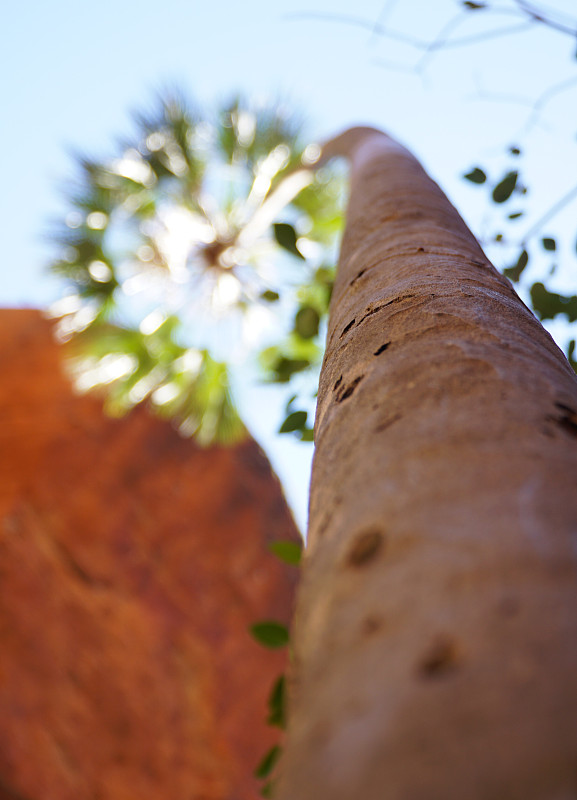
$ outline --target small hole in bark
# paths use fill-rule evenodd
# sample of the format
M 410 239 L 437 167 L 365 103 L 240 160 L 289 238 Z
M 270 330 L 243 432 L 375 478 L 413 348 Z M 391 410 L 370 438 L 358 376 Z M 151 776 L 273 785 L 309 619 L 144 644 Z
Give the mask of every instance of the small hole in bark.
M 361 381 L 365 375 L 361 375 L 356 378 L 346 387 L 344 387 L 342 391 L 336 399 L 336 402 L 340 403 L 347 399 L 352 395 L 355 390 L 357 386 Z
M 563 417 L 556 420 L 556 421 L 565 432 L 572 436 L 577 437 L 577 418 L 574 420 L 568 417 Z
M 418 252 L 425 252 L 425 249 L 423 247 L 419 247 L 417 251 Z
M 316 532 L 316 534 L 319 538 L 323 536 L 328 528 L 333 516 L 332 513 L 328 513 L 321 521 Z
M 370 637 L 381 629 L 383 625 L 383 619 L 378 616 L 371 615 L 364 619 L 361 626 L 361 634 L 365 637 Z
M 342 382 L 343 376 L 341 375 L 337 380 L 334 385 L 333 387 L 333 391 L 336 391 L 341 384 Z
M 376 426 L 375 431 L 377 434 L 385 430 L 401 418 L 402 414 L 396 414 L 391 417 L 383 421 Z
M 562 413 L 558 416 L 548 416 L 546 419 L 554 422 L 558 425 L 568 434 L 574 437 L 577 437 L 577 412 L 568 406 L 556 401 L 555 406 Z
M 422 677 L 429 678 L 435 678 L 443 675 L 455 668 L 458 658 L 458 651 L 455 642 L 447 636 L 442 635 L 437 637 L 430 645 L 419 665 L 418 670 Z
M 342 332 L 340 336 L 341 339 L 354 325 L 356 321 L 355 319 L 352 319 L 345 327 Z
M 378 356 L 388 348 L 390 344 L 390 342 L 386 342 L 377 349 L 374 353 L 375 356 Z
M 560 410 L 569 414 L 574 415 L 577 413 L 570 407 L 564 404 L 559 402 L 555 402 L 555 406 Z
M 369 529 L 358 535 L 349 551 L 346 561 L 349 566 L 356 567 L 364 566 L 374 559 L 383 546 L 384 540 L 384 536 L 382 532 L 376 529 Z
M 349 285 L 352 286 L 356 281 L 362 277 L 362 276 L 366 271 L 366 269 L 362 269 L 353 279 L 350 283 Z

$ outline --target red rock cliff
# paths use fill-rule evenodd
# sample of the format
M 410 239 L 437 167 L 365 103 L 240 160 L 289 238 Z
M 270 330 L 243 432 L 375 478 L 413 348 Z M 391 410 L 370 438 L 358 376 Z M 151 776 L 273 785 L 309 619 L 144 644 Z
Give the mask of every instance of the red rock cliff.
M 273 681 L 284 668 L 285 654 L 262 649 L 249 635 L 248 625 L 263 618 L 289 621 L 296 573 L 267 552 L 266 543 L 275 539 L 296 539 L 297 534 L 276 478 L 254 440 L 231 449 L 201 450 L 141 408 L 120 421 L 103 417 L 98 399 L 74 396 L 61 370 L 59 349 L 52 341 L 49 323 L 33 310 L 3 310 L 0 321 L 0 800 L 243 800 L 258 795 L 251 771 L 276 738 L 273 730 L 265 725 L 266 699 Z

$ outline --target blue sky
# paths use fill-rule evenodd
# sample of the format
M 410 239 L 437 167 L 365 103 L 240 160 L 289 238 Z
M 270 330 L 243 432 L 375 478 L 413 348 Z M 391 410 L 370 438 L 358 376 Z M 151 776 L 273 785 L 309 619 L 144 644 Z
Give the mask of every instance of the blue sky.
M 422 55 L 418 48 L 370 30 L 374 22 L 405 36 L 431 42 L 447 22 L 461 12 L 462 19 L 449 36 L 465 38 L 496 28 L 519 24 L 511 13 L 515 0 L 503 0 L 499 16 L 483 11 L 465 12 L 457 0 L 291 0 L 246 0 L 243 4 L 192 0 L 75 2 L 64 0 L 36 3 L 12 3 L 4 10 L 0 46 L 4 79 L 1 134 L 4 186 L 0 199 L 0 213 L 4 230 L 4 265 L 0 301 L 4 305 L 47 305 L 61 289 L 44 273 L 51 251 L 43 235 L 50 219 L 61 212 L 58 183 L 71 174 L 70 149 L 106 156 L 116 139 L 131 132 L 130 111 L 150 105 L 155 90 L 176 81 L 207 107 L 238 90 L 260 96 L 287 96 L 309 116 L 311 137 L 321 139 L 353 123 L 369 123 L 389 130 L 411 147 L 450 196 L 478 237 L 494 230 L 485 193 L 462 180 L 462 173 L 479 162 L 497 178 L 509 162 L 504 147 L 517 142 L 523 147 L 522 171 L 530 188 L 525 230 L 576 183 L 577 67 L 574 39 L 539 25 L 513 34 L 429 53 L 420 73 L 411 70 Z M 271 434 L 280 424 L 282 400 L 268 390 L 243 388 L 240 398 L 253 431 L 265 446 L 283 480 L 299 522 L 304 523 L 311 448 Z M 543 234 L 558 235 L 562 246 L 552 288 L 575 292 L 576 202 L 551 220 Z M 576 14 L 574 0 L 557 0 L 546 5 L 556 16 Z M 533 281 L 551 267 L 549 262 L 541 256 L 530 261 Z M 571 335 L 564 325 L 555 325 L 554 333 L 562 344 Z M 511 257 L 504 250 L 488 250 L 497 260 Z M 542 97 L 541 113 L 532 116 L 532 104 Z M 559 85 L 548 101 L 545 91 Z

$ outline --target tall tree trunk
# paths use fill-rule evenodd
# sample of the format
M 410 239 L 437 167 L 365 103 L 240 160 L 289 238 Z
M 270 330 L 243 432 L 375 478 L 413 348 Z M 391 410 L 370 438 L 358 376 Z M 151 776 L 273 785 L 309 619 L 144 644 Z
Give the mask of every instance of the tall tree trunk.
M 355 129 L 342 140 L 351 158 L 351 196 L 319 390 L 308 543 L 295 627 L 293 698 L 279 797 L 286 800 L 565 800 L 577 797 L 577 379 L 562 353 L 502 276 L 491 265 L 453 206 L 406 149 L 372 129 Z

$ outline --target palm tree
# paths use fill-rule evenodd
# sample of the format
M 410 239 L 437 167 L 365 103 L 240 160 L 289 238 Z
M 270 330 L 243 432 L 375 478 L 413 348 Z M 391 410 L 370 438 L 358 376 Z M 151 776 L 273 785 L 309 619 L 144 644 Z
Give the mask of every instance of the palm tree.
M 327 154 L 347 153 L 351 160 L 351 199 L 333 298 L 317 410 L 308 543 L 294 633 L 293 698 L 278 798 L 305 800 L 497 800 L 567 798 L 575 795 L 577 726 L 577 378 L 559 348 L 485 256 L 454 208 L 409 152 L 384 134 L 370 129 L 354 129 L 331 143 Z
M 107 410 L 118 414 L 145 400 L 158 412 L 177 421 L 181 432 L 194 435 L 201 444 L 234 442 L 246 433 L 231 398 L 229 368 L 244 350 L 242 343 L 268 317 L 282 332 L 293 321 L 286 337 L 276 333 L 274 343 L 263 355 L 264 364 L 274 379 L 284 381 L 320 360 L 319 322 L 327 309 L 333 270 L 327 265 L 340 225 L 340 183 L 330 172 L 310 169 L 320 155 L 318 146 L 305 143 L 299 119 L 288 115 L 281 105 L 261 106 L 236 98 L 212 116 L 202 117 L 180 93 L 163 96 L 154 112 L 136 116 L 137 135 L 121 145 L 115 157 L 101 161 L 79 156 L 79 177 L 68 192 L 69 212 L 54 232 L 59 254 L 52 267 L 69 285 L 69 293 L 53 307 L 61 340 L 73 337 L 78 354 L 74 365 L 79 389 L 107 388 Z M 279 256 L 279 249 L 292 258 L 288 271 Z

